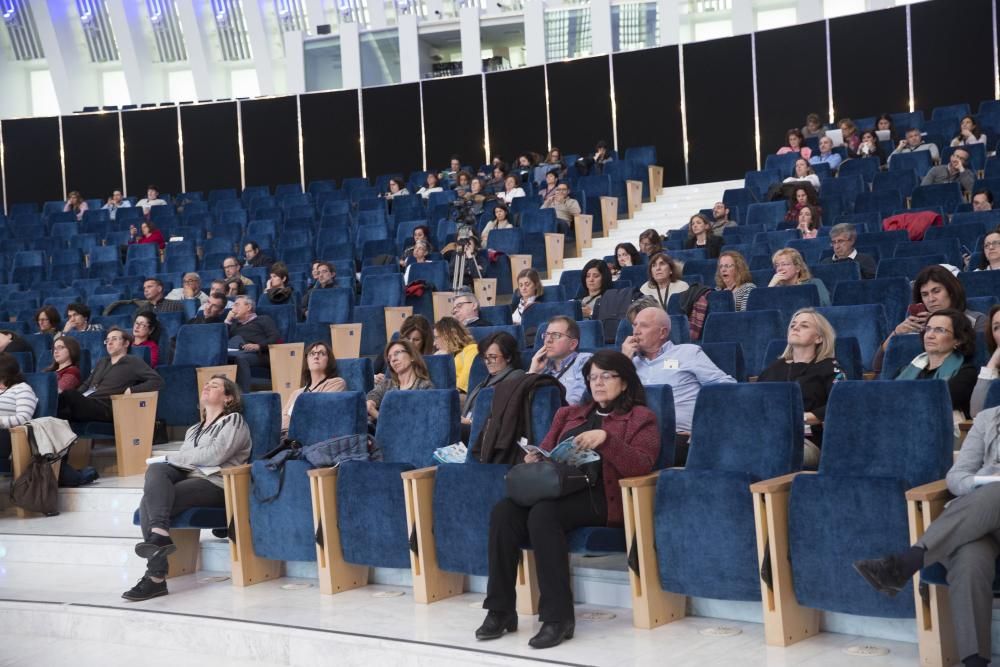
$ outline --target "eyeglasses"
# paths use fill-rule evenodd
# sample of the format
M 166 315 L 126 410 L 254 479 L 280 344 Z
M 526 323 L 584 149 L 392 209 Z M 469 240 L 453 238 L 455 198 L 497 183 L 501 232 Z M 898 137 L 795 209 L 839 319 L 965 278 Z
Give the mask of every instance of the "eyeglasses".
M 224 264 L 223 267 L 224 268 L 228 269 L 229 268 L 238 268 L 238 265 L 236 264 Z
M 489 355 L 484 355 L 484 360 L 488 363 L 495 363 L 503 359 L 502 355 L 491 355 L 487 354 Z
M 558 332 L 546 332 L 543 338 L 546 340 L 558 341 L 565 337 L 565 338 L 574 339 L 575 341 L 575 338 L 564 333 Z
M 619 378 L 620 374 L 609 372 L 603 372 L 599 373 L 593 373 L 588 376 L 588 381 L 592 384 L 600 382 L 601 383 L 606 383 L 612 379 Z
M 184 278 L 183 283 L 188 284 L 192 284 L 199 283 L 200 281 L 196 279 L 185 279 Z
M 470 305 L 474 302 L 468 301 L 464 301 L 462 302 L 457 302 L 453 303 L 453 310 L 457 309 L 463 306 Z
M 943 327 L 932 327 L 928 326 L 923 328 L 923 334 L 932 333 L 938 335 L 953 334 L 954 332 L 950 330 Z
M 983 244 L 984 249 L 990 249 L 996 247 L 1000 247 L 1000 241 L 993 240 L 995 241 L 988 241 Z
M 150 325 L 146 322 L 141 321 L 137 321 L 133 323 L 134 328 L 150 328 Z
M 311 350 L 308 354 L 309 357 L 324 357 L 328 356 L 326 351 L 322 349 L 318 349 L 314 350 Z

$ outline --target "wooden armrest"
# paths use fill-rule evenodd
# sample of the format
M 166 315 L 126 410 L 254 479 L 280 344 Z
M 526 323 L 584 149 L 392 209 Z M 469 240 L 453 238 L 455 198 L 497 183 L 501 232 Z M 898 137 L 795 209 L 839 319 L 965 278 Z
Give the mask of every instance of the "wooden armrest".
M 129 402 L 139 400 L 149 400 L 158 396 L 157 390 L 152 392 L 146 392 L 123 394 L 109 396 L 112 402 L 120 402 L 118 401 Z
M 960 432 L 964 433 L 968 433 L 971 429 L 973 425 L 973 420 L 964 420 L 958 423 Z
M 437 466 L 432 466 L 401 473 L 403 480 L 413 480 L 434 478 L 436 474 Z
M 947 500 L 953 496 L 948 489 L 946 480 L 940 479 L 908 490 L 905 494 L 907 501 L 926 501 Z
M 338 467 L 328 467 L 322 468 L 310 469 L 307 473 L 309 477 L 319 478 L 328 477 L 336 477 L 339 469 Z
M 801 474 L 811 474 L 804 471 L 792 473 L 755 483 L 750 486 L 751 493 L 773 493 L 788 492 L 795 477 Z
M 659 476 L 659 471 L 645 475 L 636 477 L 620 479 L 620 486 L 624 488 L 654 487 Z
M 242 465 L 222 468 L 221 473 L 223 477 L 247 476 L 250 474 L 251 466 L 250 464 L 244 464 Z

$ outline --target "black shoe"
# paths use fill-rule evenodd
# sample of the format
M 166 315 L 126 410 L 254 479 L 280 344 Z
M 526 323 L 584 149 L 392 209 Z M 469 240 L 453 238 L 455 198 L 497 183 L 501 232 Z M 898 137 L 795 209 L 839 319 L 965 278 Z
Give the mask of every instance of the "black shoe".
M 153 533 L 148 540 L 137 544 L 134 549 L 137 556 L 144 559 L 149 560 L 155 558 L 168 556 L 172 554 L 176 551 L 176 544 L 169 537 Z
M 516 612 L 503 612 L 490 610 L 482 625 L 476 630 L 475 635 L 478 640 L 489 640 L 499 638 L 506 632 L 513 632 L 517 631 L 518 619 Z
M 160 582 L 154 582 L 149 576 L 143 576 L 133 588 L 122 594 L 123 598 L 130 601 L 143 601 L 168 594 L 167 586 L 165 580 Z
M 910 581 L 910 577 L 906 576 L 901 563 L 897 557 L 892 556 L 881 559 L 860 560 L 853 563 L 853 567 L 866 581 L 875 590 L 893 597 Z
M 529 641 L 530 646 L 537 649 L 542 649 L 554 647 L 560 644 L 565 640 L 572 639 L 574 635 L 575 627 L 575 621 L 572 620 L 563 622 L 549 622 L 543 623 L 541 630 L 533 637 Z

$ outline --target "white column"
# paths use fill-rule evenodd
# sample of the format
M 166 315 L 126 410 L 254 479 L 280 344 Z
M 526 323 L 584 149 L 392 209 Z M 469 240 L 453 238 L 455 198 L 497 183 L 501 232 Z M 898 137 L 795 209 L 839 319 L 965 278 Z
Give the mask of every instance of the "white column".
M 163 74 L 152 67 L 152 57 L 142 30 L 144 23 L 148 19 L 138 3 L 118 2 L 109 2 L 107 6 L 131 102 L 137 104 L 162 101 L 164 97 L 161 91 L 167 90 Z
M 77 38 L 72 29 L 72 22 L 80 19 L 70 4 L 57 0 L 32 3 L 39 35 L 52 78 L 61 114 L 69 114 L 85 106 L 100 105 L 95 68 L 89 63 L 89 56 L 77 49 Z
M 660 46 L 675 45 L 680 43 L 680 20 L 679 3 L 675 0 L 658 0 L 658 16 L 660 31 Z
M 546 61 L 544 1 L 540 0 L 527 0 L 524 7 L 524 25 L 526 60 L 526 66 L 543 65 Z
M 797 7 L 797 22 L 800 23 L 819 21 L 823 19 L 823 4 L 822 0 L 798 0 Z
M 400 66 L 401 82 L 405 83 L 416 82 L 421 78 L 418 28 L 417 17 L 416 13 L 402 13 L 398 15 L 397 22 L 400 57 Z M 463 49 L 464 47 L 464 34 L 463 36 Z
M 362 84 L 359 28 L 357 23 L 342 23 L 340 27 L 342 75 L 342 84 L 344 89 L 360 88 Z
M 611 5 L 610 0 L 590 0 L 592 39 L 592 54 L 598 55 L 611 53 L 613 49 L 612 38 L 611 13 Z
M 28 72 L 21 64 L 8 58 L 6 53 L 0 53 L 0 89 L 7 91 L 22 91 L 21 94 L 12 94 L 0 95 L 0 118 L 17 118 L 31 115 L 31 106 L 30 83 Z
M 367 3 L 368 16 L 369 22 L 368 27 L 372 30 L 379 30 L 387 27 L 387 23 L 384 0 L 369 0 Z
M 259 88 L 261 95 L 271 95 L 280 94 L 285 92 L 277 89 L 274 62 L 269 36 L 269 28 L 266 24 L 263 12 L 260 4 L 261 0 L 243 0 L 242 4 L 247 28 L 252 57 L 252 61 L 257 75 Z
M 300 31 L 285 32 L 285 76 L 286 82 L 284 94 L 298 94 L 306 92 L 304 56 L 304 33 Z
M 206 20 L 214 26 L 214 19 L 211 15 L 210 5 L 199 0 L 176 0 L 179 20 L 184 37 L 187 54 L 194 81 L 196 93 L 199 99 L 209 99 L 228 97 L 228 82 L 223 79 L 220 66 L 216 64 L 210 44 Z
M 427 21 L 437 21 L 442 19 L 443 5 L 443 0 L 426 0 L 427 16 Z
M 733 35 L 747 34 L 754 32 L 755 26 L 753 4 L 753 0 L 733 0 L 732 17 Z
M 323 0 L 304 0 L 304 6 L 306 11 L 309 30 L 313 35 L 317 35 L 316 27 L 319 25 L 330 24 L 330 20 L 327 16 L 324 6 Z
M 482 72 L 482 58 L 480 24 L 480 9 L 476 4 L 469 5 L 460 8 L 460 36 L 462 51 L 463 75 L 478 74 Z

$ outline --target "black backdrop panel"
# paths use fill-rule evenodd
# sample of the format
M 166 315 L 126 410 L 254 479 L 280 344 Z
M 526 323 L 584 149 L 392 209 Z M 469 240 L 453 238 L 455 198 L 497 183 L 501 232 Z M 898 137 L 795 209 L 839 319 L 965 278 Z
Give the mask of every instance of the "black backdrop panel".
M 174 194 L 181 191 L 177 111 L 176 107 L 123 112 L 122 117 L 125 146 L 125 162 L 127 195 L 144 198 L 147 185 L 153 184 L 158 186 L 162 192 Z
M 483 125 L 482 80 L 481 74 L 472 76 L 434 79 L 424 82 L 422 91 L 427 162 L 429 169 L 443 169 L 447 167 L 453 154 L 459 154 L 463 164 L 477 168 L 485 162 L 485 153 Z M 504 160 L 511 160 L 511 156 L 504 155 Z
M 993 21 L 991 0 L 963 0 L 959 2 L 936 1 L 911 5 L 911 29 L 915 104 L 929 119 L 933 107 L 968 102 L 975 113 L 980 101 L 994 99 Z
M 805 117 L 814 111 L 826 123 L 829 106 L 829 94 L 826 75 L 826 32 L 824 22 L 814 22 L 786 28 L 757 32 L 756 37 L 756 54 L 758 103 L 760 112 L 761 164 L 765 161 L 765 156 L 772 153 L 785 144 L 787 129 L 805 126 Z M 790 85 L 789 58 L 794 58 L 795 71 L 811 75 L 795 76 L 794 85 Z
M 565 153 L 585 154 L 592 151 L 597 140 L 604 140 L 611 146 L 613 137 L 610 92 L 610 64 L 606 55 L 590 58 L 548 64 L 549 111 L 553 145 L 558 147 Z
M 740 178 L 745 172 L 756 168 L 753 93 L 753 79 L 750 36 L 739 36 L 691 44 L 684 46 L 684 61 L 689 172 L 690 183 L 695 183 Z
M 300 95 L 303 138 L 303 153 L 306 179 L 307 183 L 314 180 L 336 179 L 339 184 L 343 178 L 362 176 L 357 90 L 342 91 Z
M 80 191 L 85 198 L 107 199 L 112 190 L 122 188 L 121 156 L 119 130 L 119 114 L 78 115 L 63 117 L 63 139 L 67 189 Z
M 543 66 L 538 66 L 495 73 L 486 74 L 487 108 L 491 151 L 494 155 L 499 154 L 510 163 L 514 162 L 518 153 L 529 151 L 546 153 L 548 138 L 545 93 L 545 75 Z
M 364 89 L 362 93 L 365 134 L 366 173 L 371 181 L 383 174 L 407 174 L 422 168 L 422 155 L 420 95 L 419 84 L 412 83 Z
M 54 117 L 7 120 L 2 121 L 7 199 L 9 203 L 29 203 L 63 199 L 62 171 L 60 161 L 59 119 Z
M 873 116 L 885 112 L 894 113 L 908 110 L 908 74 L 905 7 L 895 8 L 830 19 L 831 66 L 835 119 Z M 793 80 L 806 77 L 804 73 Z
M 275 98 L 240 102 L 242 122 L 245 178 L 248 185 L 271 185 L 300 182 L 297 108 L 295 95 Z
M 647 50 L 618 53 L 613 56 L 618 132 L 618 145 L 622 159 L 626 148 L 653 144 L 657 151 L 658 164 L 664 167 L 664 185 L 685 185 L 682 124 L 680 110 L 680 89 L 678 57 L 678 46 L 669 46 Z M 655 85 L 651 85 L 650 72 L 655 72 Z
M 188 191 L 209 191 L 214 189 L 241 188 L 239 148 L 237 122 L 237 107 L 235 102 L 181 107 L 181 126 L 183 135 L 185 186 Z

